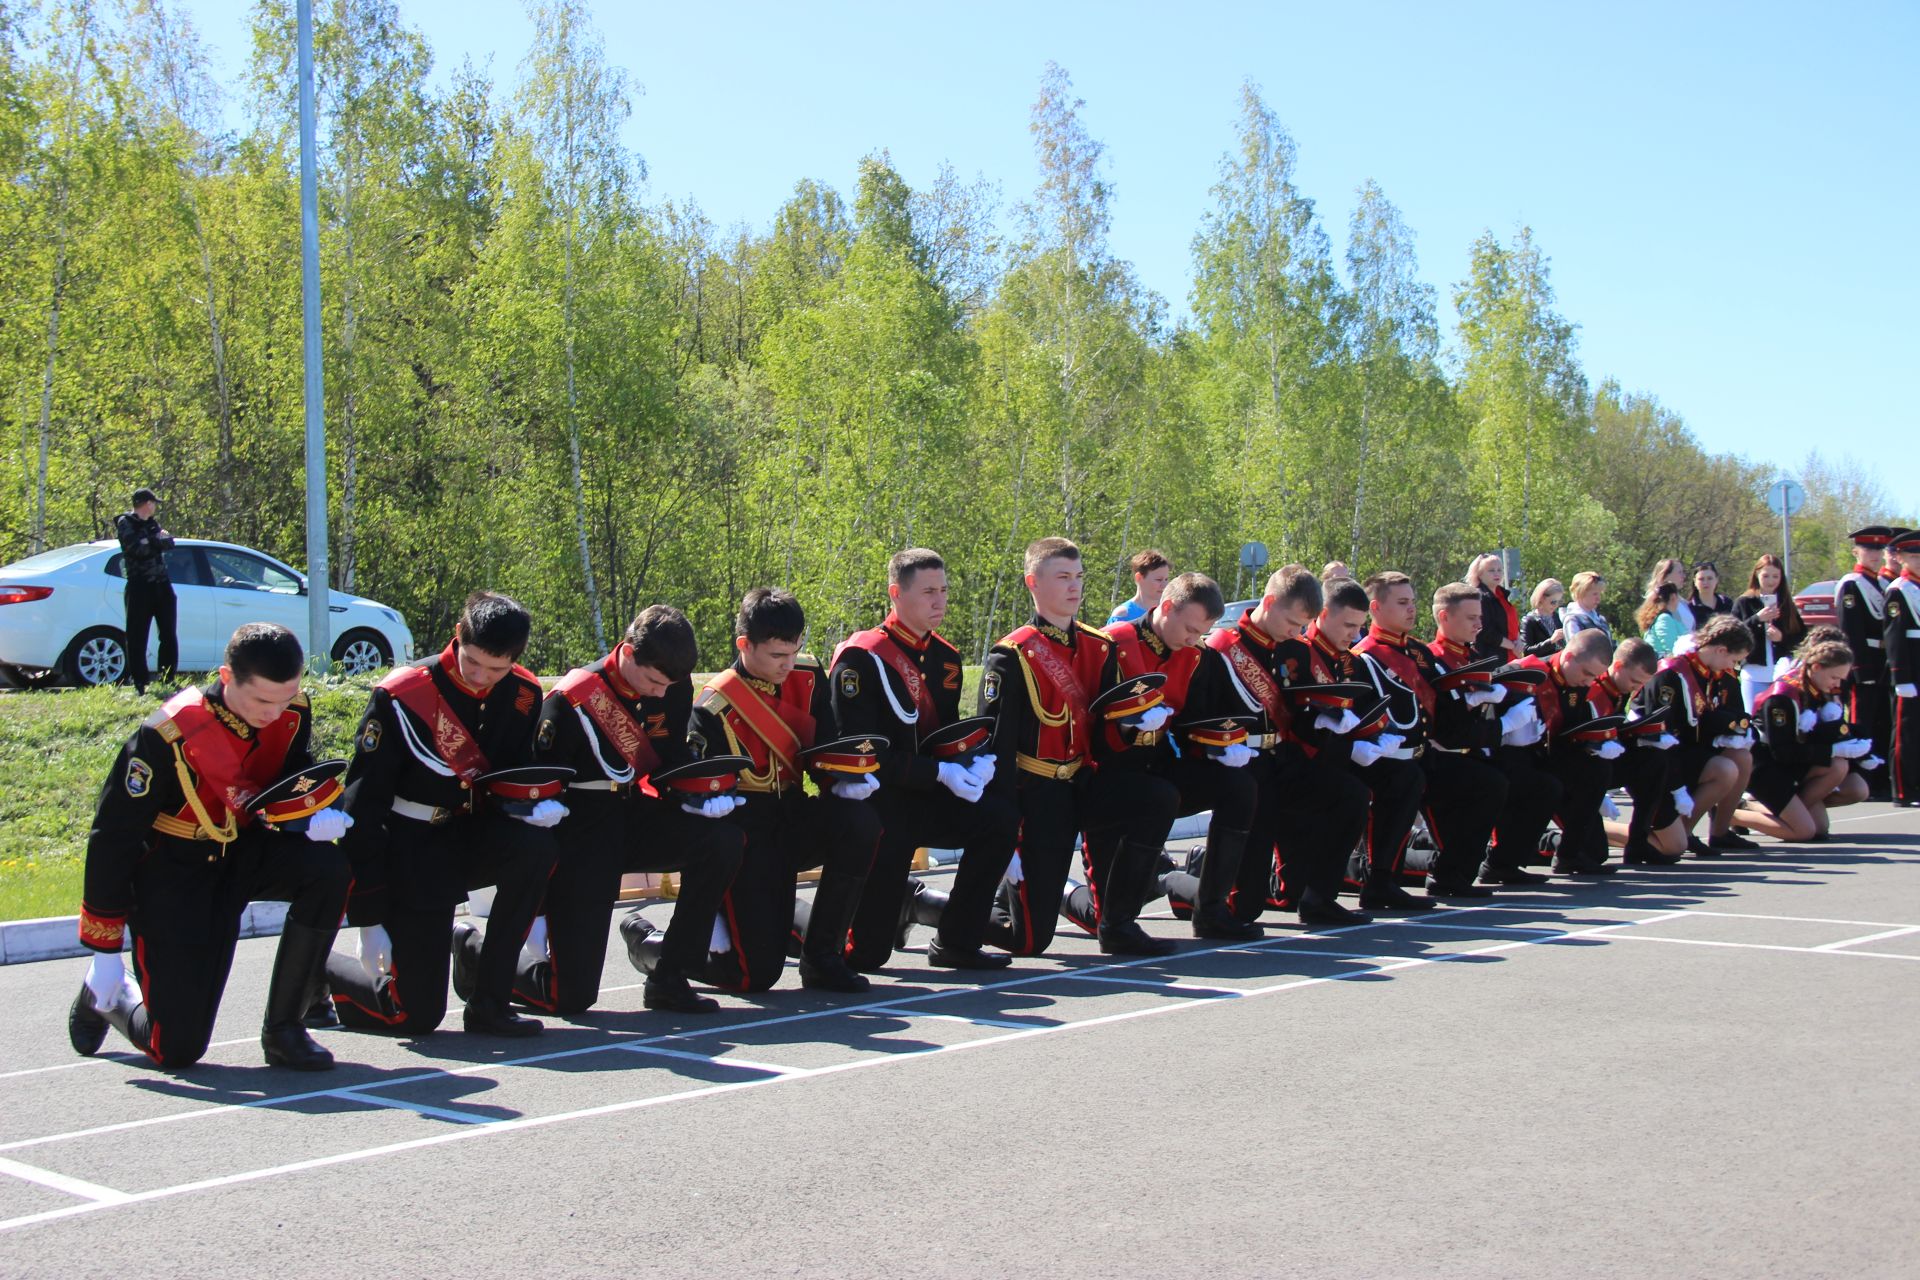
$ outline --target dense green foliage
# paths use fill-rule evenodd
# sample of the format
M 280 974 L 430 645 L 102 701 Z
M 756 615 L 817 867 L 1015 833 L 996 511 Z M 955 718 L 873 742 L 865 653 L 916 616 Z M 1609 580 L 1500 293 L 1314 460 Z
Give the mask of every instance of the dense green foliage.
M 1340 247 L 1295 182 L 1296 145 L 1252 85 L 1222 125 L 1225 154 L 1193 247 L 1192 321 L 1178 323 L 1110 249 L 1102 150 L 1063 70 L 1047 67 L 1031 115 L 1038 178 L 1029 199 L 1003 211 L 995 187 L 949 174 L 912 191 L 882 153 L 867 157 L 851 194 L 802 179 L 763 232 L 720 231 L 693 205 L 648 202 L 643 162 L 620 142 L 630 92 L 575 0 L 536 5 L 537 43 L 505 87 L 470 69 L 431 79 L 431 52 L 391 0 L 319 0 L 317 42 L 331 550 L 336 583 L 400 607 L 426 647 L 439 643 L 466 591 L 491 584 L 526 599 L 540 619 L 531 661 L 549 671 L 586 658 L 645 602 L 687 607 L 710 659 L 724 651 L 734 601 L 754 584 L 788 584 L 809 606 L 818 650 L 880 611 L 884 557 L 908 543 L 937 547 L 952 563 L 956 602 L 947 632 L 972 655 L 1024 614 L 1018 552 L 1033 536 L 1067 533 L 1090 555 L 1089 613 L 1126 594 L 1125 555 L 1149 543 L 1235 587 L 1240 542 L 1259 538 L 1283 559 L 1403 568 L 1428 585 L 1458 576 L 1475 551 L 1518 546 L 1526 576 L 1603 570 L 1620 617 L 1658 556 L 1716 557 L 1731 577 L 1778 538 L 1759 496 L 1766 469 L 1702 450 L 1675 413 L 1580 370 L 1572 321 L 1556 312 L 1547 257 L 1528 230 L 1480 238 L 1446 316 L 1419 275 L 1412 233 L 1379 187 L 1366 185 Z M 0 11 L 0 281 L 0 560 L 100 534 L 136 482 L 160 488 L 175 532 L 230 537 L 303 563 L 300 271 L 291 2 L 261 0 L 243 83 L 214 84 L 194 34 L 163 0 L 53 0 Z M 1882 514 L 1876 487 L 1812 461 L 1801 476 L 1815 495 L 1795 548 L 1801 580 L 1835 568 L 1848 522 Z

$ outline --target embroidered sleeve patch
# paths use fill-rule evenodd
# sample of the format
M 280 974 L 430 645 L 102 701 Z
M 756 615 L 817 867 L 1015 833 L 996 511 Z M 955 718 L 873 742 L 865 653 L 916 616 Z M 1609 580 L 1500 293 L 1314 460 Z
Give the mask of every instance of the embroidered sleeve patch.
M 383 733 L 383 722 L 375 716 L 367 721 L 357 741 L 357 749 L 370 754 L 378 750 Z
M 517 714 L 525 715 L 532 712 L 538 701 L 538 695 L 535 689 L 531 687 L 523 687 L 516 696 L 515 703 L 515 710 Z
M 841 694 L 844 698 L 851 699 L 857 698 L 860 688 L 860 679 L 859 672 L 850 665 L 842 667 L 838 680 L 839 689 Z
M 704 734 L 697 731 L 690 731 L 687 736 L 687 742 L 693 756 L 698 759 L 705 759 L 707 752 L 707 742 Z
M 1000 692 L 1000 673 L 996 671 L 991 671 L 984 674 L 982 681 L 982 703 L 991 703 L 998 699 Z
M 151 767 L 143 760 L 138 757 L 131 757 L 128 762 L 124 783 L 127 794 L 132 798 L 139 799 L 147 795 L 151 787 L 153 775 Z
M 549 750 L 553 745 L 556 729 L 556 720 L 550 716 L 540 722 L 536 737 L 536 747 L 543 751 Z

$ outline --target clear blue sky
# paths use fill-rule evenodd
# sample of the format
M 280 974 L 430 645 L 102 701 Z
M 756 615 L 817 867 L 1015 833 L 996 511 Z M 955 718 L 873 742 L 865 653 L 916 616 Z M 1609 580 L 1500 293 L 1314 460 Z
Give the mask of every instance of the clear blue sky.
M 1473 238 L 1529 224 L 1551 260 L 1560 311 L 1579 326 L 1580 358 L 1593 383 L 1610 376 L 1682 413 L 1707 446 L 1792 467 L 1813 447 L 1866 462 L 1912 446 L 1920 256 L 1913 215 L 1920 202 L 1920 4 L 1456 4 L 812 3 L 661 4 L 595 0 L 609 55 L 641 86 L 627 138 L 648 164 L 652 197 L 693 197 L 716 223 L 765 226 L 799 177 L 821 179 L 850 196 L 859 157 L 885 147 L 910 183 L 925 184 L 943 160 L 999 183 L 1010 207 L 1036 180 L 1026 121 L 1046 61 L 1069 69 L 1116 186 L 1112 245 L 1179 314 L 1187 309 L 1191 242 L 1232 129 L 1238 83 L 1253 79 L 1299 144 L 1299 178 L 1338 249 L 1359 183 L 1375 178 L 1416 231 L 1423 273 L 1439 290 L 1445 320 Z M 532 31 L 519 0 L 400 0 L 404 18 L 427 35 L 443 72 L 469 55 L 511 84 Z M 248 46 L 232 0 L 189 0 L 222 65 L 237 72 Z

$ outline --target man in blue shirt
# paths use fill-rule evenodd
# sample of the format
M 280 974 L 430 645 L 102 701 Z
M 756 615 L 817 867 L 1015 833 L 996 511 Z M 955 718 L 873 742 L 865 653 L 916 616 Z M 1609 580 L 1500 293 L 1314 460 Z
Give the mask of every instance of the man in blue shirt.
M 1144 617 L 1159 604 L 1170 576 L 1170 562 L 1164 553 L 1154 549 L 1137 552 L 1129 561 L 1129 568 L 1136 583 L 1136 591 L 1133 597 L 1123 602 L 1112 611 L 1107 622 L 1107 626 L 1136 621 Z

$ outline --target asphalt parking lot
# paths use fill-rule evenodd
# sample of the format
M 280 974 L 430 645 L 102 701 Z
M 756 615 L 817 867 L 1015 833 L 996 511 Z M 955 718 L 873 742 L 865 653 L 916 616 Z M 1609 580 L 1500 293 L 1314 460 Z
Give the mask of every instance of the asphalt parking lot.
M 340 1068 L 316 1077 L 263 1068 L 254 1042 L 273 940 L 243 942 L 208 1062 L 173 1075 L 121 1056 L 79 1060 L 67 1048 L 63 1015 L 85 965 L 75 959 L 0 969 L 13 1034 L 0 1043 L 0 1275 L 123 1271 L 210 1276 L 717 1274 L 829 1276 L 1906 1276 L 1919 1271 L 1920 812 L 1873 805 L 1841 812 L 1833 842 L 1506 893 L 1489 905 L 1329 932 L 1273 923 L 1264 942 L 1226 946 L 1189 941 L 1176 957 L 1115 963 L 1065 931 L 1057 954 L 979 982 L 925 968 L 922 930 L 866 1000 L 817 998 L 794 979 L 705 1019 L 649 1014 L 616 940 L 603 1010 L 530 1041 L 490 1041 L 453 1030 L 411 1041 L 328 1032 Z

